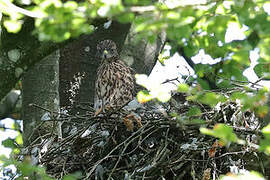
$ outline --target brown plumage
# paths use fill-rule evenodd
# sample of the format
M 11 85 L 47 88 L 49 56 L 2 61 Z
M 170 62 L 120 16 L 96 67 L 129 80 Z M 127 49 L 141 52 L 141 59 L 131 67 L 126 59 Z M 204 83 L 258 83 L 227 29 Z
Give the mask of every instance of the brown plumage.
M 97 78 L 95 86 L 95 101 L 94 99 L 95 116 L 102 112 L 104 113 L 113 111 L 119 109 L 133 99 L 134 95 L 134 90 L 135 82 L 133 70 L 123 62 L 119 58 L 119 53 L 118 55 L 116 44 L 111 40 L 105 40 L 98 43 L 97 48 L 97 53 L 99 57 L 102 61 L 97 71 Z

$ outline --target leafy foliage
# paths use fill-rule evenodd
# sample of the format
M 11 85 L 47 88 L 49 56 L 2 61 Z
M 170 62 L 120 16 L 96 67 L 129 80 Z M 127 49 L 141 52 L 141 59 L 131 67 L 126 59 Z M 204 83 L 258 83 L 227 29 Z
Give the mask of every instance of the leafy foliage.
M 221 141 L 223 145 L 226 145 L 231 142 L 239 143 L 243 144 L 244 142 L 242 140 L 238 139 L 236 135 L 233 133 L 233 129 L 230 127 L 224 124 L 217 124 L 213 129 L 213 130 L 208 129 L 204 128 L 200 128 L 200 130 L 203 134 L 210 135 L 215 137 L 220 138 Z
M 51 180 L 55 179 L 49 176 L 48 176 L 46 172 L 44 167 L 40 167 L 32 164 L 31 156 L 27 155 L 23 155 L 25 156 L 23 157 L 19 154 L 21 153 L 21 149 L 20 147 L 22 144 L 22 135 L 19 133 L 17 137 L 15 139 L 9 138 L 5 139 L 7 140 L 2 141 L 2 146 L 9 148 L 12 150 L 12 151 L 10 159 L 3 155 L 0 155 L 0 165 L 1 163 L 0 172 L 3 173 L 0 177 L 8 177 L 11 179 L 15 177 L 18 179 L 30 178 L 39 177 L 42 179 L 47 180 Z M 65 180 L 74 180 L 79 178 L 80 177 L 80 173 L 74 173 L 76 174 L 67 175 L 62 178 Z M 12 167 L 16 168 L 14 173 L 11 169 L 10 169 Z M 19 155 L 20 156 L 24 159 L 22 160 L 18 160 Z
M 263 133 L 265 138 L 261 141 L 260 146 L 260 150 L 265 152 L 265 153 L 269 155 L 270 153 L 270 123 L 269 125 L 265 127 L 262 129 L 262 133 Z
M 19 31 L 24 21 L 24 16 L 30 16 L 34 18 L 36 28 L 34 33 L 37 34 L 40 40 L 44 41 L 52 40 L 57 42 L 66 40 L 72 37 L 77 37 L 81 34 L 90 33 L 94 30 L 94 26 L 90 24 L 97 18 L 112 18 L 122 22 L 134 22 L 139 38 L 147 38 L 151 43 L 155 40 L 158 33 L 165 30 L 169 39 L 183 47 L 186 55 L 190 57 L 197 54 L 198 50 L 202 49 L 213 58 L 222 58 L 223 65 L 219 67 L 210 66 L 206 69 L 200 67 L 196 72 L 201 78 L 200 74 L 210 72 L 216 74 L 220 72 L 219 76 L 222 78 L 241 80 L 246 80 L 242 73 L 243 70 L 250 66 L 249 51 L 256 48 L 260 48 L 260 53 L 261 63 L 256 66 L 255 71 L 260 77 L 268 73 L 267 64 L 270 58 L 269 49 L 270 36 L 268 15 L 265 9 L 267 1 L 243 1 L 239 2 L 233 1 L 212 1 L 187 3 L 180 1 L 170 1 L 163 3 L 132 0 L 116 0 L 110 1 L 100 0 L 80 1 L 40 0 L 33 0 L 31 4 L 28 4 L 24 10 L 18 8 L 19 5 L 25 5 L 22 1 L 16 2 L 17 7 L 6 0 L 1 2 L 2 11 L 4 15 L 2 19 L 4 25 L 8 31 L 14 33 Z M 240 28 L 245 27 L 245 39 L 241 41 L 226 42 L 225 36 L 230 25 L 234 25 Z M 209 88 L 205 83 L 202 88 Z M 203 84 L 203 80 L 199 83 Z

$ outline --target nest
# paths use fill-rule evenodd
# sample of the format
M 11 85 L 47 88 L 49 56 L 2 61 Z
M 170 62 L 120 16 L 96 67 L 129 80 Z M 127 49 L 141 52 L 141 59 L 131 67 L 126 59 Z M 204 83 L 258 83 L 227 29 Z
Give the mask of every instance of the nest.
M 69 123 L 70 133 L 61 139 L 54 135 L 47 137 L 47 141 L 42 144 L 40 148 L 45 150 L 41 151 L 39 160 L 41 165 L 45 166 L 48 174 L 56 178 L 61 179 L 64 175 L 77 172 L 80 172 L 80 179 L 194 179 L 209 179 L 218 177 L 229 172 L 236 173 L 244 169 L 257 170 L 267 176 L 267 171 L 266 167 L 257 165 L 261 163 L 258 157 L 257 150 L 249 146 L 243 146 L 231 144 L 230 148 L 219 146 L 217 139 L 200 133 L 199 128 L 203 125 L 211 128 L 217 123 L 226 123 L 231 125 L 239 136 L 239 137 L 252 143 L 256 143 L 256 133 L 259 127 L 258 120 L 253 113 L 240 111 L 240 106 L 235 103 L 229 102 L 224 103 L 212 108 L 204 105 L 187 102 L 180 102 L 174 103 L 170 102 L 162 111 L 155 109 L 144 108 L 136 112 L 140 119 L 129 121 L 134 127 L 130 128 L 128 123 L 124 123 L 127 113 L 118 112 L 110 116 L 94 117 L 92 111 L 88 109 L 87 115 L 81 116 L 71 115 L 59 118 L 61 121 Z M 195 105 L 200 108 L 202 112 L 199 117 L 187 117 L 188 108 Z M 205 123 L 191 121 L 197 118 L 203 119 Z M 170 116 L 176 112 L 179 116 Z

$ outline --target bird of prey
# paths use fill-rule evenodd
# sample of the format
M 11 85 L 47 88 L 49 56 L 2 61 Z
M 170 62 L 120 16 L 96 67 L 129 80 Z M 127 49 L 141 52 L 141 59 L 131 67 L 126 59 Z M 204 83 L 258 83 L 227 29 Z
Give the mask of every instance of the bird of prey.
M 95 96 L 94 103 L 95 115 L 102 113 L 106 113 L 115 111 L 122 107 L 132 100 L 133 100 L 134 96 L 134 88 L 135 84 L 134 71 L 122 61 L 121 61 L 118 53 L 116 44 L 111 40 L 103 40 L 97 44 L 97 55 L 102 61 L 97 71 L 97 77 L 95 85 Z

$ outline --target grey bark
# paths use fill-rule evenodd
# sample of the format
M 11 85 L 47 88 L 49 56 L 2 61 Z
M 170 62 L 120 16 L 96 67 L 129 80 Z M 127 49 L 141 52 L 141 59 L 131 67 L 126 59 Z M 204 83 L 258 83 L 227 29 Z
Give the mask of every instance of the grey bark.
M 57 124 L 53 124 L 45 120 L 49 118 L 53 118 L 54 112 L 59 112 L 59 94 L 58 90 L 59 82 L 59 60 L 60 54 L 58 49 L 57 51 L 45 58 L 24 74 L 22 81 L 22 95 L 23 99 L 22 104 L 23 110 L 22 114 L 23 124 L 23 132 L 24 144 L 26 146 L 39 136 L 48 133 L 54 133 L 52 126 L 57 128 Z M 41 109 L 30 105 L 33 104 L 47 109 L 52 113 L 48 114 L 48 111 Z M 40 120 L 43 118 L 43 121 Z
M 0 120 L 8 117 L 15 118 L 13 117 L 12 117 L 12 113 L 13 113 L 16 106 L 20 99 L 19 96 L 20 98 L 20 93 L 16 91 L 12 91 L 8 93 L 0 103 Z
M 0 49 L 0 100 L 2 100 L 12 89 L 22 76 L 24 71 L 25 72 L 35 64 L 45 57 L 66 44 L 70 41 L 66 41 L 62 43 L 40 42 L 32 33 L 34 27 L 34 23 L 33 19 L 29 18 L 25 18 L 23 26 L 20 32 L 16 34 L 8 33 L 3 27 L 1 32 Z M 15 53 L 15 58 L 13 57 Z
M 166 40 L 166 33 L 164 32 L 160 33 L 157 37 L 156 41 L 152 44 L 147 41 L 147 40 L 143 39 L 139 41 L 137 41 L 137 35 L 134 31 L 134 26 L 132 26 L 130 31 L 127 37 L 122 51 L 120 55 L 121 55 L 121 59 L 127 63 L 129 65 L 139 74 L 145 74 L 149 75 L 157 61 L 158 57 L 162 50 L 165 44 Z

